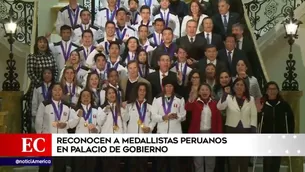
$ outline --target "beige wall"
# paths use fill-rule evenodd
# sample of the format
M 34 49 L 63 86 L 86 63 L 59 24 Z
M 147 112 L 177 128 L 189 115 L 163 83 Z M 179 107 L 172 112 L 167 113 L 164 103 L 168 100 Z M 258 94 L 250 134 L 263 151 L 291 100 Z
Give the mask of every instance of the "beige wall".
M 270 79 L 276 81 L 280 86 L 284 80 L 284 76 L 283 76 L 286 71 L 286 61 L 288 58 L 289 46 L 286 39 L 279 37 L 273 44 L 268 46 L 262 53 L 262 56 L 264 60 L 268 75 L 269 75 Z M 304 46 L 305 38 L 305 28 L 300 28 L 299 33 L 299 37 L 293 46 L 293 54 L 296 61 L 296 73 L 298 74 L 297 79 L 299 83 L 299 90 L 305 91 L 305 50 Z M 302 133 L 305 133 L 305 96 L 301 97 L 300 122 L 300 129 Z

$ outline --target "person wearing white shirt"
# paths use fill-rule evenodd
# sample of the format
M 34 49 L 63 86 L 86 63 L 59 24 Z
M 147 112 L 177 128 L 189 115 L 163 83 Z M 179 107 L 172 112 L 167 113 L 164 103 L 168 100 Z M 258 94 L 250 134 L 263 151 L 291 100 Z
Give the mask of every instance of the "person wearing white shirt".
M 158 18 L 154 20 L 154 32 L 150 35 L 148 36 L 149 40 L 154 46 L 155 47 L 162 44 L 163 43 L 163 39 L 162 32 L 165 27 L 165 23 L 163 19 L 159 18 Z
M 123 42 L 126 42 L 129 37 L 137 37 L 137 35 L 135 29 L 130 26 L 128 26 L 126 21 L 127 17 L 127 11 L 123 8 L 119 8 L 117 11 L 116 16 L 117 24 L 116 31 L 116 35 L 117 39 L 118 39 Z
M 86 61 L 89 55 L 96 47 L 94 46 L 93 39 L 93 32 L 90 30 L 85 30 L 82 34 L 82 45 L 79 49 L 80 54 L 82 63 L 83 64 L 85 65 L 86 63 Z
M 120 45 L 116 42 L 111 42 L 110 44 L 108 60 L 109 64 L 108 62 L 109 67 L 108 70 L 111 68 L 113 68 L 118 71 L 118 72 L 121 77 L 121 75 L 123 76 L 127 76 L 127 69 L 120 64 L 121 60 L 121 57 L 119 55 L 120 49 Z
M 127 14 L 128 16 L 127 18 L 129 19 L 128 24 L 130 26 L 138 24 L 138 19 L 140 16 L 140 14 L 138 10 L 139 5 L 139 1 L 137 0 L 128 0 L 128 10 Z
M 61 41 L 53 43 L 50 44 L 50 49 L 54 57 L 58 67 L 59 72 L 64 68 L 65 64 L 70 56 L 71 52 L 79 48 L 79 46 L 75 44 L 70 40 L 72 33 L 71 27 L 67 25 L 63 25 L 60 29 L 60 35 L 62 39 Z
M 94 72 L 97 73 L 99 77 L 99 82 L 100 80 L 98 87 L 99 89 L 103 89 L 107 80 L 107 77 L 108 63 L 105 55 L 101 53 L 96 53 L 94 56 L 94 64 L 92 69 L 94 69 L 93 73 Z M 88 82 L 86 80 L 87 76 L 83 77 L 85 78 L 82 85 L 84 85 Z
M 58 33 L 60 33 L 60 30 L 61 26 L 66 25 L 70 26 L 72 28 L 81 23 L 80 14 L 80 12 L 85 8 L 79 5 L 78 6 L 77 0 L 69 0 L 69 5 L 66 6 L 62 8 L 58 11 L 57 18 L 55 24 L 57 34 Z
M 104 114 L 104 112 L 99 108 L 94 106 L 92 100 L 92 94 L 90 90 L 86 89 L 87 90 L 83 90 L 80 94 L 80 100 L 77 102 L 77 106 L 73 109 L 71 109 L 71 118 L 69 121 L 69 125 L 74 128 L 76 128 L 76 129 L 75 133 L 80 134 L 91 134 L 100 133 L 101 129 L 101 118 Z M 95 170 L 96 162 L 96 158 L 94 157 L 75 157 L 75 160 L 74 171 L 79 172 L 83 171 L 84 168 L 88 172 L 94 172 Z
M 73 68 L 72 66 L 67 66 L 63 71 L 63 75 L 60 81 L 61 84 L 64 89 L 63 95 L 64 93 L 63 99 L 65 102 L 70 103 L 71 108 L 72 107 L 75 107 L 79 98 L 80 93 L 81 91 L 81 89 L 78 85 L 77 87 L 76 73 Z
M 182 47 L 179 47 L 178 46 L 176 54 L 177 53 L 178 60 L 175 64 L 171 69 L 171 71 L 175 72 L 180 77 L 181 81 L 185 86 L 187 85 L 188 77 L 189 74 L 192 70 L 193 69 L 189 67 L 186 62 L 187 60 L 187 54 L 186 50 Z
M 61 100 L 61 98 L 63 95 L 63 89 L 59 83 L 58 83 L 51 85 L 51 99 L 42 102 L 39 106 L 36 117 L 35 124 L 36 133 L 39 134 L 66 134 L 68 133 L 67 129 L 70 128 L 69 125 L 68 121 L 70 116 L 70 109 L 69 105 Z M 60 158 L 53 158 L 53 169 L 54 171 L 58 171 L 60 172 L 65 171 L 67 163 L 66 161 Z M 49 171 L 50 166 L 45 167 L 41 166 L 40 168 L 39 166 L 39 171 Z
M 85 30 L 91 30 L 93 34 L 93 38 L 95 41 L 101 38 L 102 36 L 102 32 L 99 28 L 95 26 L 90 24 L 91 16 L 90 11 L 86 9 L 85 9 L 81 11 L 80 15 L 81 19 L 81 23 L 73 28 L 73 30 L 72 41 L 76 44 L 80 45 L 81 44 L 81 40 L 82 34 L 83 34 Z
M 112 22 L 116 23 L 116 18 L 115 18 L 117 10 L 118 9 L 116 5 L 117 4 L 117 0 L 107 0 L 108 2 L 108 6 L 105 6 L 105 8 L 103 8 L 98 12 L 97 12 L 94 23 L 97 26 L 103 31 L 105 31 L 106 23 L 108 22 Z
M 142 49 L 146 50 L 146 52 L 150 53 L 150 56 L 151 54 L 150 51 L 151 53 L 154 49 L 153 44 L 150 43 L 148 39 L 148 27 L 145 25 L 140 25 L 138 29 L 139 39 L 140 47 L 141 45 Z
M 160 11 L 156 16 L 155 14 L 154 19 L 160 18 L 164 20 L 165 24 L 165 27 L 170 27 L 172 29 L 176 39 L 180 37 L 180 22 L 178 16 L 171 13 L 169 9 L 170 1 L 168 0 L 161 0 L 160 3 L 161 9 L 160 7 Z
M 137 32 L 139 28 L 139 26 L 143 25 L 147 26 L 149 30 L 149 34 L 152 34 L 154 31 L 153 22 L 154 21 L 150 19 L 150 16 L 151 12 L 149 7 L 145 5 L 143 6 L 141 6 L 140 11 L 140 15 L 138 19 L 138 23 L 134 25 L 133 26 L 133 27 Z
M 109 69 L 107 74 L 108 78 L 107 82 L 106 82 L 107 84 L 104 89 L 100 91 L 100 103 L 102 106 L 105 102 L 106 98 L 106 88 L 109 87 L 113 87 L 117 92 L 117 97 L 118 95 L 117 100 L 121 102 L 122 102 L 122 97 L 123 97 L 121 89 L 119 85 L 119 75 L 117 70 L 113 68 L 112 68 L 110 69 Z
M 209 17 L 207 15 L 203 14 L 202 14 L 201 10 L 201 6 L 198 1 L 192 1 L 189 8 L 190 8 L 190 15 L 185 16 L 182 21 L 181 30 L 181 37 L 186 35 L 186 25 L 188 21 L 192 19 L 196 21 L 197 23 L 197 30 L 196 32 L 197 34 L 201 32 L 202 28 L 202 22 L 205 17 Z
M 182 133 L 181 122 L 185 120 L 186 115 L 184 98 L 176 94 L 175 94 L 174 90 L 175 80 L 168 76 L 167 76 L 162 79 L 162 83 L 163 89 L 162 93 L 153 100 L 152 107 L 153 120 L 157 123 L 157 134 L 163 134 Z M 181 168 L 177 165 L 180 159 L 177 157 L 170 157 L 172 158 L 166 157 L 167 158 L 161 157 L 157 157 L 157 171 L 163 172 L 167 171 L 166 168 L 169 168 L 174 171 L 180 171 L 177 169 Z
M 227 133 L 244 133 L 242 134 L 251 133 L 256 133 L 257 121 L 257 109 L 254 98 L 250 94 L 247 85 L 246 81 L 242 78 L 238 78 L 233 82 L 232 89 L 232 95 L 224 94 L 222 98 L 218 101 L 217 108 L 220 110 L 226 110 L 226 122 L 225 124 Z M 239 168 L 241 172 L 242 171 L 248 171 L 249 157 L 229 157 L 229 163 L 230 171 L 238 171 Z
M 116 7 L 118 8 L 122 8 L 120 7 L 124 8 L 127 8 L 128 6 L 127 2 L 124 1 L 126 0 L 115 0 L 116 2 Z M 109 1 L 108 3 L 109 0 L 100 0 L 101 3 L 100 4 L 101 9 L 103 7 L 105 7 L 109 5 Z
M 131 93 L 132 95 L 130 100 L 126 107 L 126 119 L 129 121 L 127 127 L 127 133 L 135 133 L 142 134 L 151 133 L 154 128 L 156 124 L 152 119 L 152 107 L 147 101 L 148 85 L 145 83 L 140 82 L 138 83 L 137 83 L 133 92 Z M 147 170 L 147 158 L 143 157 L 134 157 L 130 158 L 131 171 L 135 172 L 137 171 L 146 172 Z
M 40 104 L 44 101 L 49 99 L 50 97 L 50 87 L 55 81 L 54 75 L 53 74 L 52 69 L 48 68 L 45 68 L 42 73 L 42 77 L 43 83 L 39 86 L 34 89 L 33 93 L 32 104 L 31 109 L 32 107 L 32 125 L 34 129 L 35 127 L 35 120 L 38 108 Z

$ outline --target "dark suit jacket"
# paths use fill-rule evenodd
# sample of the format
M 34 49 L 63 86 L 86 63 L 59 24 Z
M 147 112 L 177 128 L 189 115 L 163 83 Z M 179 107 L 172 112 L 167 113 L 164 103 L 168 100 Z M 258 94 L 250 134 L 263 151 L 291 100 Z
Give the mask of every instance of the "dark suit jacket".
M 160 80 L 160 75 L 159 70 L 149 74 L 146 79 L 150 82 L 152 90 L 152 96 L 153 98 L 160 94 L 162 91 Z M 175 72 L 169 71 L 168 74 L 168 76 L 172 78 L 173 81 L 177 81 L 174 83 L 177 83 L 175 86 L 175 93 L 178 93 L 179 95 L 180 90 L 180 86 L 178 86 L 177 80 L 177 74 Z
M 207 59 L 205 56 L 204 58 L 198 61 L 198 63 L 196 63 L 194 67 L 199 70 L 201 75 L 201 79 L 203 79 L 205 76 L 204 77 L 205 73 L 205 69 L 207 65 Z M 227 70 L 227 66 L 226 63 L 218 59 L 216 61 L 216 75 L 217 77 L 219 73 L 224 70 Z
M 166 45 L 162 44 L 158 46 L 157 46 L 155 50 L 153 50 L 152 55 L 151 61 L 150 64 L 152 69 L 158 70 L 159 66 L 158 67 L 158 62 L 159 58 L 162 54 L 167 53 L 166 50 L 165 51 L 165 46 Z M 170 55 L 172 62 L 176 61 L 175 56 L 174 58 L 174 54 L 175 53 L 177 49 L 177 45 L 174 43 L 171 44 L 172 48 L 171 52 L 173 52 L 173 53 L 168 53 Z
M 212 37 L 211 44 L 215 45 L 217 48 L 217 50 L 220 50 L 224 48 L 224 43 L 222 38 L 221 35 L 214 33 L 212 33 Z M 205 37 L 205 36 L 204 32 L 200 32 L 202 33 L 196 34 L 203 37 L 204 39 Z
M 234 49 L 232 60 L 232 61 L 231 65 L 230 65 L 228 57 L 227 50 L 225 49 L 221 49 L 223 50 L 218 51 L 218 59 L 224 62 L 231 73 L 232 76 L 235 76 L 236 74 L 236 66 L 238 61 L 240 60 L 244 60 L 248 61 L 248 59 L 246 55 L 243 51 L 238 49 Z
M 124 76 L 126 77 L 121 77 L 119 83 L 120 89 L 121 87 L 122 97 L 123 101 L 127 101 L 125 100 L 126 94 L 132 94 L 130 93 L 126 93 L 126 90 L 128 81 L 128 77 Z M 151 89 L 151 85 L 150 82 L 149 82 L 145 79 L 141 77 L 139 77 L 138 80 L 138 82 L 142 82 L 147 84 L 148 85 L 148 89 L 146 93 L 149 95 L 147 95 L 148 99 L 147 101 L 150 103 L 152 103 Z
M 260 64 L 255 47 L 252 41 L 252 39 L 250 39 L 247 37 L 243 37 L 242 45 L 242 49 L 246 55 L 248 59 L 250 66 L 247 67 L 250 68 L 252 72 L 254 72 L 253 74 L 255 75 L 254 69 L 255 71 L 255 69 L 259 69 L 260 68 Z
M 230 12 L 229 13 L 229 17 L 227 17 L 228 23 L 227 30 L 226 32 L 223 23 L 222 18 L 223 17 L 219 14 L 214 15 L 212 18 L 214 25 L 213 32 L 221 35 L 223 39 L 224 40 L 226 36 L 232 33 L 232 25 L 236 23 L 240 22 L 240 15 L 238 13 Z
M 184 36 L 176 40 L 177 45 L 185 47 L 188 54 L 188 57 L 190 57 L 196 60 L 200 60 L 205 51 L 205 48 L 207 44 L 205 38 L 201 36 L 196 35 L 193 43 L 190 42 L 188 36 Z

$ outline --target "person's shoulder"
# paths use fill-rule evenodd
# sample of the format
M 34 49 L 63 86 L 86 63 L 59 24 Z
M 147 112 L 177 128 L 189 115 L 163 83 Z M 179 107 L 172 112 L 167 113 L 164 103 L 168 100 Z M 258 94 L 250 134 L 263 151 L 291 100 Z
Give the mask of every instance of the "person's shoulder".
M 42 102 L 44 106 L 50 105 L 52 102 L 51 100 L 45 100 Z
M 91 25 L 90 23 L 90 27 L 96 30 L 100 30 L 98 29 L 100 28 L 94 25 Z
M 65 12 L 63 11 L 68 10 L 68 6 L 66 6 L 62 7 L 59 11 L 61 12 Z
M 127 26 L 127 28 L 133 31 L 136 31 L 135 28 L 134 28 L 131 26 Z

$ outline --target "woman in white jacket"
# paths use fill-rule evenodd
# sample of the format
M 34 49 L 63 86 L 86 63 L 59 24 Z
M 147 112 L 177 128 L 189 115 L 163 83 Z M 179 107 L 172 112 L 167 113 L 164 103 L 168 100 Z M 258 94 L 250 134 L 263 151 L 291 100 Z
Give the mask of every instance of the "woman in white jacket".
M 121 105 L 117 98 L 117 91 L 112 87 L 108 86 L 105 90 L 106 99 L 104 104 L 101 107 L 104 112 L 101 118 L 102 127 L 101 128 L 101 133 L 105 133 L 110 134 L 108 133 L 117 134 L 122 134 L 126 132 L 126 111 Z M 108 157 L 110 158 L 105 158 L 103 161 L 103 170 L 101 171 L 115 171 L 115 172 L 119 171 L 120 167 L 120 158 L 118 157 Z
M 84 89 L 80 94 L 80 99 L 79 99 L 75 108 L 71 110 L 71 117 L 69 121 L 69 126 L 72 128 L 76 128 L 75 134 L 76 133 L 82 133 L 80 134 L 89 133 L 87 134 L 94 133 L 99 133 L 101 129 L 100 127 L 101 125 L 101 116 L 105 113 L 99 108 L 95 107 L 92 92 L 88 89 Z M 80 172 L 84 171 L 84 169 L 88 172 L 94 172 L 95 169 L 96 159 L 95 157 L 76 157 L 75 160 L 74 171 L 76 172 Z
M 194 0 L 190 3 L 189 8 L 189 15 L 185 16 L 182 21 L 181 30 L 181 37 L 186 35 L 186 26 L 188 21 L 193 19 L 193 20 L 197 21 L 197 30 L 196 32 L 197 34 L 201 32 L 202 22 L 204 18 L 208 17 L 207 15 L 203 14 L 203 10 L 198 0 Z
M 61 99 L 63 95 L 63 89 L 59 83 L 56 83 L 51 86 L 51 98 L 47 100 L 42 102 L 39 107 L 36 116 L 35 129 L 38 134 L 43 133 L 49 133 L 56 134 L 58 133 L 63 134 L 68 133 L 67 130 L 69 127 L 68 122 L 70 114 L 70 109 L 69 105 L 61 100 Z M 53 157 L 53 171 L 60 172 L 61 172 L 65 171 L 67 162 L 66 163 L 66 158 L 57 157 Z M 50 166 L 40 166 L 38 171 L 49 171 Z
M 254 98 L 250 94 L 245 80 L 241 78 L 237 78 L 233 83 L 232 95 L 227 95 L 229 94 L 224 93 L 221 99 L 216 106 L 220 110 L 226 110 L 226 122 L 225 124 L 227 133 L 255 133 L 257 124 L 257 111 Z M 248 167 L 249 157 L 229 157 L 230 171 L 234 172 L 238 172 L 238 169 L 240 169 L 240 172 L 248 172 Z

